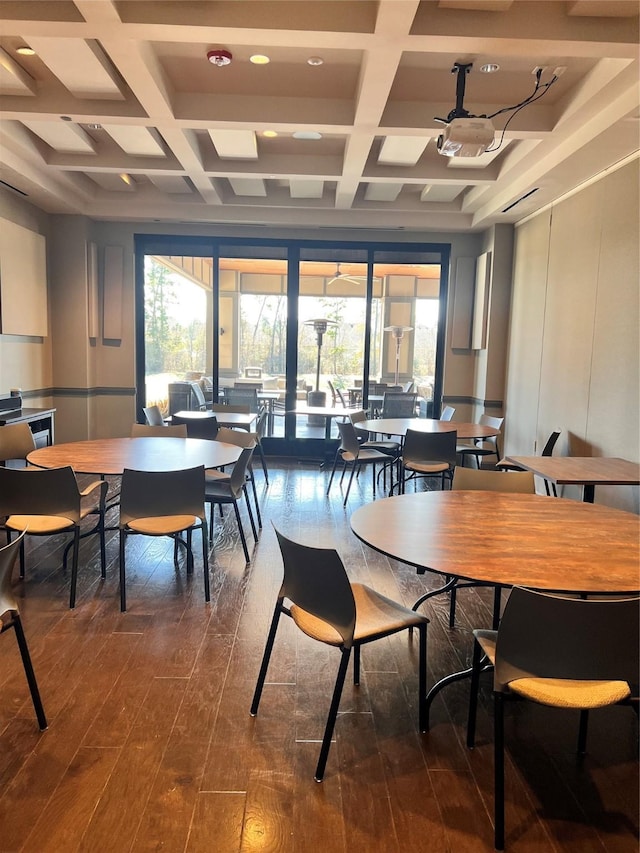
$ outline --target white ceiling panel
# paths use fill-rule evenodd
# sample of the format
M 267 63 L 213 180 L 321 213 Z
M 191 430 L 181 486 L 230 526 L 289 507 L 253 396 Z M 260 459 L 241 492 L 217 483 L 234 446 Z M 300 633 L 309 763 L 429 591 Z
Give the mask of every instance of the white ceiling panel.
M 451 202 L 457 198 L 464 190 L 464 185 L 444 184 L 426 185 L 423 189 L 420 195 L 421 202 L 435 203 L 433 202 L 442 203 Z
M 383 141 L 378 159 L 378 163 L 382 165 L 414 165 L 418 162 L 431 138 L 429 137 L 391 136 L 387 136 Z
M 399 183 L 392 183 L 387 182 L 383 183 L 368 183 L 364 197 L 368 201 L 395 201 L 402 189 L 403 184 Z
M 267 197 L 265 182 L 261 179 L 247 178 L 229 177 L 229 182 L 236 196 L 259 197 Z
M 164 175 L 152 174 L 148 176 L 150 180 L 160 191 L 170 194 L 182 194 L 192 192 L 185 179 L 180 176 Z
M 44 141 L 52 148 L 59 153 L 94 154 L 95 150 L 94 143 L 82 128 L 71 122 L 57 121 L 22 121 L 23 124 Z
M 120 125 L 102 125 L 103 128 L 126 153 L 132 156 L 164 157 L 165 153 L 158 140 L 148 128 L 140 126 L 119 124 Z
M 136 187 L 134 179 L 129 176 L 126 182 L 120 175 L 108 172 L 92 172 L 87 173 L 88 177 L 103 189 L 109 191 L 130 193 L 134 192 Z
M 36 92 L 36 81 L 28 74 L 22 68 L 4 49 L 0 48 L 0 90 L 3 94 L 22 95 L 33 96 Z
M 70 92 L 78 98 L 115 99 L 123 99 L 122 94 L 107 60 L 99 46 L 92 42 L 76 38 L 48 38 L 30 37 L 29 43 L 40 59 Z
M 290 197 L 296 199 L 319 199 L 323 197 L 324 181 L 313 180 L 295 179 L 292 178 L 290 182 Z
M 258 160 L 257 143 L 256 136 L 254 132 L 250 130 L 231 130 L 209 129 L 209 134 L 220 159 L 253 160 Z

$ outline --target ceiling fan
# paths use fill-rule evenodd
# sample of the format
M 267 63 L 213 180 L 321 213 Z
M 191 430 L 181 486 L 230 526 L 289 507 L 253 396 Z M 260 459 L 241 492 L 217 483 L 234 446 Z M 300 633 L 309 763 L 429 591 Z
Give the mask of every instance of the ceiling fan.
M 346 281 L 355 284 L 360 284 L 367 281 L 367 276 L 354 274 L 342 273 L 340 268 L 340 264 L 337 262 L 335 274 L 327 283 L 328 286 L 339 280 Z M 374 280 L 378 280 L 379 276 L 373 275 Z

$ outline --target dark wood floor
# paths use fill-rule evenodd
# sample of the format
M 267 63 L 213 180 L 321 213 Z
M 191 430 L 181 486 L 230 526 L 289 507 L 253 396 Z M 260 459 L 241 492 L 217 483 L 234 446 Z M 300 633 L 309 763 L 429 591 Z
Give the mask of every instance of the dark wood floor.
M 471 753 L 463 746 L 468 684 L 451 685 L 433 703 L 431 732 L 419 735 L 416 720 L 416 646 L 403 634 L 365 648 L 360 689 L 347 682 L 324 783 L 312 779 L 337 659 L 336 651 L 312 642 L 285 619 L 257 719 L 248 712 L 274 599 L 281 579 L 281 565 L 271 519 L 295 539 L 338 548 L 351 575 L 408 604 L 437 580 L 375 554 L 356 540 L 348 526 L 349 512 L 371 497 L 369 475 L 353 489 L 346 513 L 336 483 L 330 499 L 324 497 L 328 474 L 311 465 L 272 464 L 268 489 L 257 472 L 265 525 L 251 565 L 245 567 L 231 512 L 217 529 L 211 605 L 205 605 L 200 560 L 192 577 L 174 570 L 171 545 L 164 540 L 133 537 L 128 548 L 128 613 L 119 613 L 116 539 L 110 539 L 108 578 L 100 583 L 97 551 L 90 538 L 82 543 L 77 609 L 68 611 L 68 579 L 60 567 L 60 539 L 31 539 L 25 583 L 15 582 L 49 724 L 48 732 L 39 733 L 11 632 L 0 639 L 0 851 L 13 851 L 116 851 L 324 853 L 393 853 L 492 850 L 492 741 L 488 686 L 483 693 L 477 748 Z M 510 704 L 507 723 L 507 849 L 511 851 L 638 851 L 638 732 L 635 714 L 626 707 L 592 713 L 588 756 L 579 764 L 574 755 L 576 720 L 572 713 Z M 435 599 L 429 605 L 429 679 L 440 677 L 469 659 L 471 626 L 489 624 L 489 599 L 473 589 L 459 595 L 458 628 L 446 628 L 447 601 Z

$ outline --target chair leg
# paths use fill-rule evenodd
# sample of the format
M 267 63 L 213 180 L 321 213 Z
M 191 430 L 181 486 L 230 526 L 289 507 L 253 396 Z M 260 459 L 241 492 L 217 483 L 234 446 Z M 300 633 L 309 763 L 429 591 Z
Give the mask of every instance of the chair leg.
M 323 778 L 336 720 L 342 691 L 348 666 L 350 654 L 350 649 L 343 648 L 341 654 L 341 659 L 333 694 L 324 734 L 320 753 L 314 777 L 317 782 L 321 782 Z
M 504 850 L 504 698 L 502 694 L 494 691 L 494 772 L 495 776 L 494 789 L 494 846 L 496 850 Z
M 76 598 L 76 592 L 78 568 L 80 529 L 78 524 L 74 531 L 73 553 L 70 592 L 70 609 L 75 608 Z
M 125 550 L 126 532 L 121 528 L 119 538 L 119 565 L 120 587 L 120 606 L 121 612 L 125 612 L 126 608 L 125 563 Z
M 419 730 L 423 732 L 427 731 L 428 727 L 426 698 L 427 692 L 427 623 L 423 623 L 418 626 L 419 636 L 419 671 L 418 675 L 419 703 Z
M 256 515 L 259 529 L 262 529 L 262 520 L 260 510 L 255 482 L 255 478 L 252 469 L 250 469 L 250 478 L 254 500 L 256 511 Z
M 256 716 L 267 672 L 282 609 L 283 598 L 279 598 L 276 604 L 273 615 L 266 644 L 255 690 L 251 705 L 250 712 L 251 716 Z
M 340 453 L 339 448 L 336 452 L 334 459 L 330 477 L 326 493 L 328 497 L 330 490 L 334 476 L 337 465 L 338 460 Z
M 20 544 L 20 556 L 19 577 L 22 581 L 25 577 L 25 558 L 24 547 L 25 549 L 24 540 L 24 536 Z M 7 531 L 7 535 L 10 542 L 10 535 Z
M 247 545 L 238 505 L 237 501 L 234 501 L 233 504 L 236 516 L 239 533 L 241 540 L 245 557 L 246 563 L 250 563 L 250 558 Z
M 453 629 L 455 626 L 455 619 L 456 609 L 457 595 L 456 584 L 454 584 L 450 591 L 450 599 L 449 622 L 449 628 Z
M 475 745 L 475 735 L 480 672 L 481 668 L 480 664 L 483 656 L 482 652 L 482 648 L 478 642 L 474 641 L 471 676 L 467 728 L 467 747 L 472 750 Z
M 37 683 L 30 656 L 19 613 L 14 611 L 12 620 L 21 657 L 39 727 L 41 731 L 46 730 L 48 726 Z
M 243 488 L 244 495 L 247 507 L 248 514 L 252 530 L 254 540 L 257 544 L 258 539 L 258 535 L 249 499 L 248 491 L 246 485 Z
M 494 587 L 494 602 L 493 606 L 492 629 L 494 630 L 498 630 L 500 620 L 501 606 L 501 599 L 502 587 L 498 585 Z
M 584 755 L 586 751 L 586 745 L 588 726 L 589 713 L 587 709 L 582 709 L 580 713 L 579 729 L 578 738 L 577 751 L 579 755 Z
M 346 507 L 354 475 L 358 466 L 354 463 L 353 463 L 348 485 L 345 497 L 342 505 Z
M 101 575 L 102 580 L 106 579 L 106 550 L 105 527 L 105 516 L 104 512 L 100 511 L 99 516 L 98 528 L 100 547 Z
M 203 555 L 204 583 L 205 601 L 210 602 L 210 581 L 209 572 L 208 549 L 208 535 L 206 518 L 203 518 L 201 525 L 202 547 Z
M 353 650 L 353 665 L 354 685 L 358 686 L 360 683 L 360 645 L 354 645 Z
M 260 442 L 258 442 L 257 447 L 257 451 L 260 458 L 265 479 L 266 484 L 269 485 L 269 481 L 268 472 L 265 455 L 262 446 Z

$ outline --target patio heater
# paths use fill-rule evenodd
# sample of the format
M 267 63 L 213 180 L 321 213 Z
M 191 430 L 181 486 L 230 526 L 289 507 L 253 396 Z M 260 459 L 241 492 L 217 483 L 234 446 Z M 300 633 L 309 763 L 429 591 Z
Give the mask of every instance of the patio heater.
M 338 322 L 326 319 L 312 319 L 304 322 L 303 325 L 313 327 L 317 337 L 317 354 L 316 369 L 315 390 L 308 393 L 308 405 L 321 407 L 326 405 L 326 392 L 320 392 L 319 388 L 321 364 L 321 354 L 323 341 L 323 337 L 329 326 L 337 326 Z
M 390 326 L 384 328 L 384 332 L 391 332 L 396 343 L 395 362 L 395 383 L 396 387 L 399 383 L 399 367 L 401 343 L 405 332 L 412 331 L 413 327 L 405 326 Z

